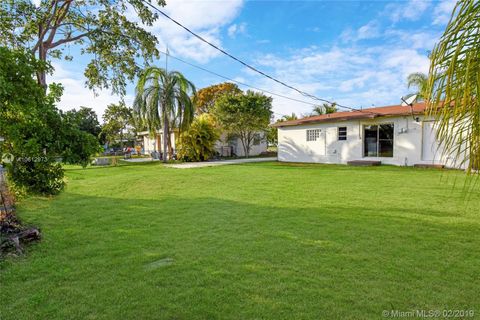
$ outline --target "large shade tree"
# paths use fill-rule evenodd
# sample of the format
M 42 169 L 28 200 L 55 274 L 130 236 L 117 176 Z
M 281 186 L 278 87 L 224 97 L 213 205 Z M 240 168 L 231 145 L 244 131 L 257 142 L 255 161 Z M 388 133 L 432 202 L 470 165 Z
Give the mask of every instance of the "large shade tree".
M 26 49 L 36 56 L 39 61 L 46 61 L 54 58 L 73 59 L 73 53 L 87 54 L 92 58 L 85 70 L 88 88 L 110 88 L 116 93 L 124 94 L 127 81 L 132 81 L 140 70 L 135 60 L 142 59 L 147 62 L 159 55 L 156 46 L 158 42 L 155 36 L 148 32 L 136 22 L 140 21 L 148 27 L 159 17 L 147 3 L 153 3 L 162 6 L 166 5 L 163 0 L 41 0 L 38 6 L 28 0 L 1 0 L 0 5 L 0 45 L 9 47 Z M 45 70 L 37 70 L 37 82 L 46 88 L 47 80 Z M 75 45 L 78 50 L 70 50 L 70 45 Z M 137 21 L 128 18 L 136 17 Z
M 159 128 L 163 130 L 162 140 L 163 144 L 163 161 L 167 162 L 167 149 L 170 149 L 170 157 L 172 156 L 171 139 L 171 132 L 176 129 L 179 134 L 183 131 L 188 128 L 194 117 L 194 108 L 193 103 L 190 97 L 195 95 L 195 86 L 178 71 L 168 71 L 164 69 L 156 67 L 149 67 L 141 74 L 136 87 L 136 94 L 133 107 L 133 112 L 138 126 L 147 128 L 154 135 Z
M 33 77 L 37 70 L 46 68 L 45 64 L 35 59 L 32 55 L 21 50 L 10 50 L 0 46 L 0 136 L 3 140 L 0 144 L 0 159 L 5 159 L 6 154 L 11 161 L 7 164 L 9 176 L 16 186 L 23 188 L 30 192 L 48 194 L 58 193 L 64 185 L 63 176 L 63 168 L 57 160 L 61 159 L 64 163 L 88 165 L 90 156 L 99 151 L 98 141 L 90 134 L 81 130 L 77 122 L 59 111 L 55 106 L 61 96 L 62 88 L 57 85 L 50 85 L 48 95 Z
M 228 82 L 224 82 L 206 87 L 201 89 L 197 91 L 194 101 L 196 112 L 198 114 L 206 113 L 210 113 L 214 106 L 217 99 L 223 95 L 228 94 L 233 95 L 242 93 L 242 90 L 238 88 L 236 84 Z
M 238 137 L 241 141 L 246 157 L 249 156 L 252 145 L 261 140 L 266 133 L 272 116 L 272 98 L 257 92 L 249 91 L 244 94 L 226 95 L 221 96 L 215 104 L 214 113 L 224 130 L 231 135 Z
M 91 108 L 86 107 L 82 106 L 78 110 L 74 109 L 65 112 L 64 117 L 67 118 L 73 123 L 82 131 L 86 132 L 92 135 L 98 139 L 102 129 L 98 120 L 98 117 L 95 111 Z
M 480 165 L 480 18 L 480 2 L 472 0 L 461 0 L 457 3 L 444 33 L 431 53 L 431 63 L 428 87 L 429 112 L 436 117 L 438 125 L 437 136 L 446 153 L 460 166 L 465 165 L 468 173 L 478 172 Z
M 109 143 L 117 141 L 120 141 L 120 147 L 123 151 L 125 134 L 131 139 L 134 135 L 128 129 L 133 127 L 133 114 L 132 109 L 127 107 L 124 102 L 121 102 L 117 104 L 112 104 L 108 105 L 104 113 L 103 117 L 104 123 L 102 129 L 102 133 L 106 139 Z

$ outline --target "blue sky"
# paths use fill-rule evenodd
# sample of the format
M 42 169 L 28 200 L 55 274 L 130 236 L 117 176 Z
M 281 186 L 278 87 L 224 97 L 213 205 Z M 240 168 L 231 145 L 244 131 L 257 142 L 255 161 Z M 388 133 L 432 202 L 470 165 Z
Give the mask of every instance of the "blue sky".
M 400 97 L 410 92 L 405 85 L 407 75 L 412 72 L 428 72 L 428 53 L 442 34 L 454 5 L 454 1 L 311 1 L 167 0 L 167 5 L 164 9 L 169 15 L 239 58 L 283 81 L 319 97 L 335 101 L 355 108 L 396 104 L 400 102 Z M 164 51 L 167 45 L 172 55 L 250 85 L 311 103 L 315 102 L 255 73 L 197 40 L 171 22 L 161 17 L 150 30 L 157 36 L 160 42 L 159 49 Z M 107 104 L 118 101 L 119 97 L 113 96 L 107 91 L 99 92 L 97 98 L 84 86 L 83 69 L 89 57 L 76 56 L 74 62 L 55 61 L 56 72 L 51 80 L 63 82 L 66 92 L 59 106 L 64 110 L 85 105 L 93 108 L 101 115 Z M 199 88 L 224 81 L 217 77 L 171 59 L 168 67 L 180 71 Z M 273 106 L 277 116 L 294 112 L 298 114 L 306 113 L 312 109 L 311 105 L 292 101 L 273 96 Z M 130 104 L 133 99 L 134 84 L 130 84 L 125 101 Z M 164 67 L 165 61 L 163 55 L 157 64 Z M 132 12 L 130 19 L 136 19 Z

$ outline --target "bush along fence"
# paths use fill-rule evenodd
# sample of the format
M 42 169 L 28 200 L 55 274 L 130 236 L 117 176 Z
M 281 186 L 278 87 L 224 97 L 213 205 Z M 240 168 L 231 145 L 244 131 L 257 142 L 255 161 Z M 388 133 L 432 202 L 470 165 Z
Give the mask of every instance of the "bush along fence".
M 33 227 L 23 226 L 16 215 L 14 203 L 14 198 L 9 191 L 5 175 L 5 170 L 0 164 L 0 258 L 10 255 L 20 255 L 24 253 L 24 246 L 31 242 L 40 240 L 41 236 L 39 228 Z

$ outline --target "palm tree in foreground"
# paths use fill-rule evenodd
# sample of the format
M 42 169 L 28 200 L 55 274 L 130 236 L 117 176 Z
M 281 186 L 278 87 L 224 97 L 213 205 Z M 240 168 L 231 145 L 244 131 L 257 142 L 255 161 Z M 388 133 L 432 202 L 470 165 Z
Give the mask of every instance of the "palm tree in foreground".
M 190 97 L 195 95 L 195 86 L 179 72 L 175 71 L 168 72 L 164 69 L 156 67 L 149 67 L 142 72 L 136 87 L 136 94 L 133 107 L 133 110 L 136 121 L 142 124 L 153 134 L 161 128 L 163 131 L 162 138 L 163 146 L 162 150 L 163 156 L 163 161 L 167 162 L 167 149 L 170 149 L 170 157 L 172 156 L 171 145 L 171 131 L 178 127 L 179 134 L 183 130 L 187 129 L 193 119 L 194 113 L 194 107 Z
M 461 0 L 457 3 L 444 33 L 431 53 L 431 62 L 428 86 L 429 113 L 435 116 L 438 124 L 437 137 L 448 155 L 455 160 L 455 165 L 465 165 L 469 174 L 478 172 L 480 165 L 480 32 L 480 2 L 473 0 Z

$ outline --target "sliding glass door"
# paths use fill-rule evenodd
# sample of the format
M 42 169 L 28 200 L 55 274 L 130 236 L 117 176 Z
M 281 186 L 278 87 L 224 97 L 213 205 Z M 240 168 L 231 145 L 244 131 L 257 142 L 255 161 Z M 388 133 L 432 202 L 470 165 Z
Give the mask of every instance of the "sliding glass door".
M 376 125 L 372 125 L 368 126 L 364 126 L 364 156 L 367 157 L 376 157 L 378 154 L 378 126 Z
M 391 122 L 390 124 L 370 125 L 364 125 L 364 157 L 393 157 L 394 130 L 394 126 Z

